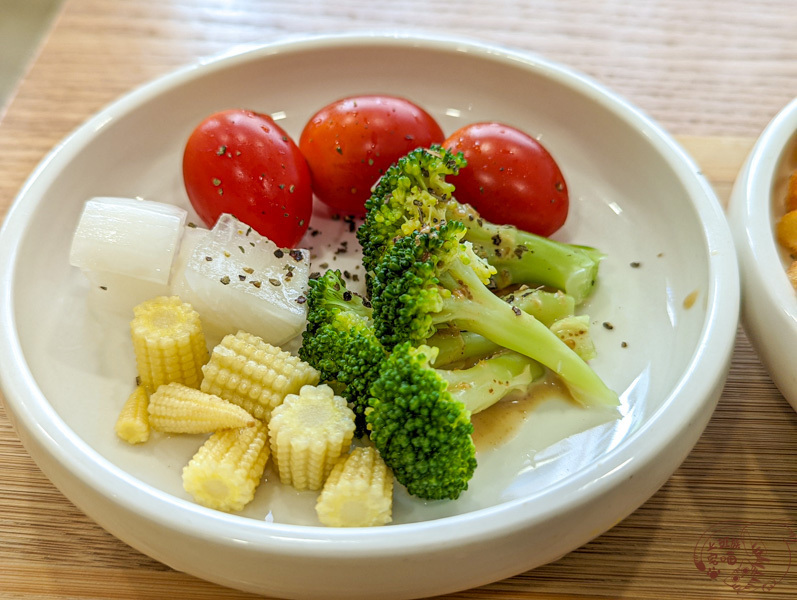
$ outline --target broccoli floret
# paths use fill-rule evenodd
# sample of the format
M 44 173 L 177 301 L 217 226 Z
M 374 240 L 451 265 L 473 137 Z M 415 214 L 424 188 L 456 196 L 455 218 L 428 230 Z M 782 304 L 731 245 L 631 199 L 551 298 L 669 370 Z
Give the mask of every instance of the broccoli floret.
M 431 367 L 436 349 L 423 345 L 415 348 L 409 341 L 396 346 L 382 364 L 379 377 L 371 385 L 371 407 L 365 412 L 371 440 L 400 483 L 406 487 L 409 493 L 424 499 L 455 499 L 466 489 L 477 465 L 472 437 L 473 428 L 470 418 L 472 413 L 487 408 L 515 389 L 526 389 L 542 372 L 542 367 L 526 357 L 515 353 L 503 354 L 480 362 L 467 370 L 446 372 Z
M 321 375 L 321 382 L 329 384 L 335 391 L 349 402 L 355 413 L 356 430 L 357 436 L 362 436 L 365 424 L 363 414 L 368 402 L 368 388 L 378 372 L 378 367 L 386 352 L 375 334 L 371 317 L 372 309 L 367 300 L 348 290 L 340 272 L 336 270 L 328 270 L 321 277 L 309 279 L 309 289 L 306 295 L 308 311 L 306 328 L 302 335 L 302 344 L 298 352 L 300 358 L 317 369 Z
M 467 162 L 461 153 L 455 154 L 436 144 L 427 149 L 419 148 L 399 159 L 379 180 L 366 204 L 366 218 L 356 233 L 363 250 L 363 263 L 370 292 L 372 275 L 376 265 L 395 239 L 447 220 L 459 220 L 467 226 L 466 240 L 471 241 L 477 253 L 497 269 L 493 283 L 494 287 L 505 287 L 511 284 L 544 285 L 565 291 L 579 304 L 591 293 L 594 287 L 600 262 L 605 255 L 593 248 L 567 244 L 519 230 L 513 226 L 493 224 L 481 218 L 475 208 L 454 200 L 454 185 L 445 179 L 450 175 L 457 175 Z
M 418 148 L 410 152 L 391 165 L 377 182 L 370 197 L 365 203 L 366 217 L 356 234 L 363 251 L 363 265 L 367 274 L 371 273 L 387 249 L 396 237 L 406 235 L 425 226 L 436 224 L 446 219 L 446 204 L 451 198 L 454 186 L 445 180 L 447 175 L 456 175 L 466 162 L 462 154 L 454 154 L 438 145 L 432 145 L 429 149 Z
M 533 358 L 557 373 L 576 400 L 585 405 L 618 405 L 618 397 L 575 352 L 540 321 L 497 296 L 484 284 L 495 271 L 474 253 L 469 243 L 462 241 L 466 231 L 465 225 L 457 221 L 448 222 L 397 239 L 375 268 L 372 294 L 373 318 L 377 336 L 388 350 L 405 341 L 420 346 L 441 327 L 453 327 L 481 335 L 501 346 Z

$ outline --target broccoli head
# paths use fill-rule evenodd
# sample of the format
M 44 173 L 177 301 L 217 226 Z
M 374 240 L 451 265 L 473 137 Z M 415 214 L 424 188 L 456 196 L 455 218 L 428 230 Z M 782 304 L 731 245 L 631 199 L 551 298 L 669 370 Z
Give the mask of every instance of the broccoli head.
M 429 149 L 419 148 L 402 157 L 388 169 L 376 184 L 370 197 L 366 202 L 366 218 L 356 233 L 363 250 L 363 263 L 366 273 L 370 273 L 394 238 L 408 234 L 427 225 L 438 223 L 445 219 L 445 204 L 450 198 L 455 187 L 445 179 L 447 175 L 456 175 L 461 167 L 466 164 L 462 154 L 454 154 L 438 145 L 433 145 Z
M 585 405 L 617 405 L 618 398 L 579 355 L 544 324 L 529 314 L 497 297 L 484 283 L 496 271 L 475 254 L 470 244 L 462 241 L 467 227 L 459 221 L 450 221 L 397 239 L 376 266 L 372 293 L 373 317 L 376 334 L 387 349 L 406 341 L 418 347 L 443 327 L 453 327 L 478 334 L 505 348 L 518 352 L 538 361 L 558 374 L 575 399 Z
M 475 447 L 472 440 L 473 426 L 470 419 L 472 413 L 487 408 L 514 390 L 524 390 L 544 372 L 541 366 L 524 356 L 510 352 L 486 359 L 463 371 L 446 371 L 432 368 L 437 349 L 423 345 L 416 347 L 407 341 L 396 346 L 382 364 L 379 377 L 372 384 L 370 405 L 365 414 L 371 440 L 400 483 L 412 494 L 424 499 L 455 499 L 466 489 L 477 465 Z

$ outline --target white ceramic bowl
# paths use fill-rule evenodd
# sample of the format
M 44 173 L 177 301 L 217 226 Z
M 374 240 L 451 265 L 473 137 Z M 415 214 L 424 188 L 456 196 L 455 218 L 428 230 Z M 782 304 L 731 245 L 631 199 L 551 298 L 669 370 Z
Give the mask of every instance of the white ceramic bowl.
M 459 39 L 377 34 L 292 40 L 208 60 L 148 84 L 103 110 L 55 148 L 30 177 L 9 213 L 0 236 L 0 329 L 0 368 L 7 409 L 27 449 L 50 479 L 82 510 L 121 540 L 170 566 L 231 587 L 278 596 L 302 598 L 406 598 L 441 594 L 494 581 L 552 561 L 601 534 L 637 508 L 667 480 L 696 442 L 713 411 L 727 372 L 736 330 L 739 292 L 736 259 L 729 228 L 716 198 L 694 163 L 665 132 L 625 101 L 581 75 L 538 57 Z M 314 494 L 297 494 L 268 478 L 250 507 L 237 516 L 196 506 L 181 488 L 180 470 L 200 443 L 196 437 L 159 437 L 138 448 L 116 440 L 111 426 L 136 374 L 125 324 L 106 321 L 86 309 L 87 282 L 68 264 L 67 251 L 83 202 L 93 196 L 135 196 L 187 206 L 179 168 L 183 144 L 190 131 L 206 114 L 237 105 L 275 114 L 294 137 L 314 110 L 338 97 L 367 91 L 406 95 L 434 114 L 447 132 L 471 120 L 497 120 L 511 123 L 539 137 L 558 161 L 568 181 L 572 200 L 570 217 L 557 238 L 599 247 L 607 253 L 596 292 L 586 306 L 600 355 L 592 365 L 623 400 L 617 414 L 581 409 L 553 393 L 539 401 L 526 419 L 518 416 L 502 444 L 479 443 L 479 467 L 468 491 L 458 501 L 422 503 L 396 490 L 395 523 L 384 528 L 339 530 L 314 526 Z M 320 217 L 313 223 L 328 235 L 325 254 L 343 235 L 334 222 Z
M 774 233 L 777 222 L 785 212 L 784 202 L 789 173 L 797 169 L 797 98 L 783 108 L 767 126 L 755 144 L 736 180 L 732 191 L 728 213 L 738 253 L 742 280 L 742 323 L 746 333 L 777 387 L 792 406 L 797 410 L 797 371 L 794 360 L 797 355 L 797 296 L 786 275 L 786 270 L 791 261 L 788 252 L 777 243 Z

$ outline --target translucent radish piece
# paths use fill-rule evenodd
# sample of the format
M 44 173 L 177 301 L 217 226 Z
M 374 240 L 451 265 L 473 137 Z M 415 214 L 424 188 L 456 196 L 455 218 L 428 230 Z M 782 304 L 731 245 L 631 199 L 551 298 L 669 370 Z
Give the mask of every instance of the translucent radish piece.
M 258 336 L 274 345 L 280 345 L 299 335 L 305 326 L 306 312 L 304 294 L 309 276 L 309 252 L 305 250 L 293 250 L 281 249 L 275 244 L 232 216 L 225 214 L 196 246 L 183 267 L 175 269 L 172 291 L 198 310 L 209 339 L 243 330 Z
M 87 297 L 88 305 L 91 311 L 100 313 L 109 312 L 129 319 L 133 318 L 133 307 L 144 301 L 157 296 L 170 295 L 170 285 L 143 280 L 134 277 L 101 271 L 83 271 L 89 282 L 89 291 Z
M 151 282 L 127 275 L 102 271 L 94 271 L 84 270 L 83 272 L 90 284 L 87 300 L 90 309 L 95 312 L 102 313 L 111 313 L 128 319 L 132 319 L 133 307 L 156 296 L 172 295 L 172 287 L 168 284 Z M 176 271 L 183 268 L 198 242 L 208 233 L 207 229 L 186 227 L 177 252 L 172 269 Z
M 159 284 L 168 284 L 172 267 L 185 227 L 187 212 L 183 209 L 172 205 L 138 199 L 106 197 L 97 197 L 86 202 L 72 241 L 69 263 L 85 271 L 111 273 Z

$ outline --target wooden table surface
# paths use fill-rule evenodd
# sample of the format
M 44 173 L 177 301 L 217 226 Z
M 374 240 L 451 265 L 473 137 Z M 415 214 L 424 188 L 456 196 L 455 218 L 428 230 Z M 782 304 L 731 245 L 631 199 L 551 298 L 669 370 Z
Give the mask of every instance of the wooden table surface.
M 797 95 L 797 12 L 793 0 L 665 0 L 633 2 L 622 0 L 475 1 L 415 0 L 387 3 L 370 0 L 68 0 L 11 103 L 0 114 L 0 218 L 5 213 L 28 174 L 59 140 L 100 108 L 141 83 L 190 62 L 243 43 L 274 41 L 296 34 L 387 29 L 457 34 L 537 52 L 584 72 L 626 97 L 673 133 L 704 169 L 722 201 L 726 201 L 736 174 L 754 139 L 780 108 Z M 761 565 L 778 582 L 773 586 L 734 587 L 727 561 L 734 551 L 719 551 L 719 578 L 697 569 L 695 555 L 711 567 L 707 543 L 723 544 L 776 527 L 797 532 L 797 415 L 779 394 L 740 329 L 730 374 L 717 410 L 700 441 L 671 479 L 644 505 L 610 531 L 554 563 L 501 582 L 448 596 L 454 598 L 777 598 L 797 598 L 797 566 L 789 569 L 793 544 Z M 126 546 L 86 518 L 47 481 L 23 448 L 0 403 L 0 598 L 252 598 L 172 570 Z

